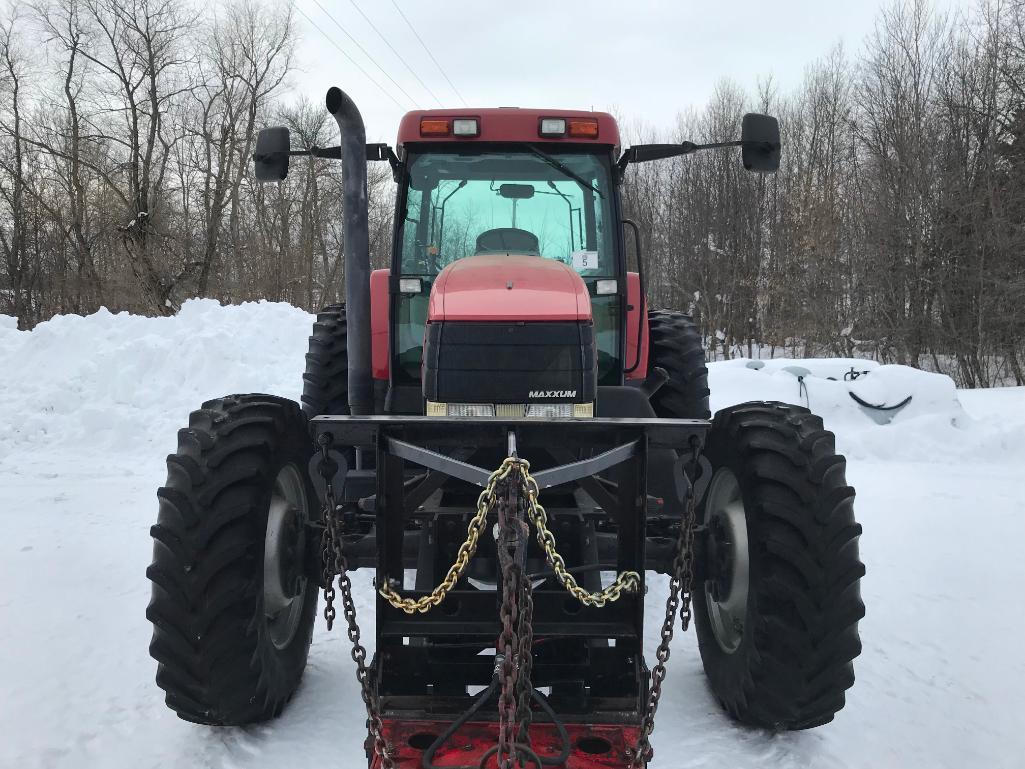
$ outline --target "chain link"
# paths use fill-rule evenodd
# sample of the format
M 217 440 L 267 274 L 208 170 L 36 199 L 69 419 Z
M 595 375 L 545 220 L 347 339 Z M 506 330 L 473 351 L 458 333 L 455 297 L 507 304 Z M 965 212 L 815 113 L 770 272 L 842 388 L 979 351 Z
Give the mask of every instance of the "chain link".
M 516 698 L 516 720 L 518 724 L 517 741 L 522 744 L 529 744 L 529 728 L 532 719 L 530 703 L 532 696 L 533 638 L 533 609 L 532 586 L 529 577 L 521 572 L 518 597 L 519 605 L 519 616 L 516 630 L 517 646 L 518 676 Z
M 380 760 L 380 769 L 394 769 L 394 762 L 388 751 L 388 746 L 383 735 L 383 724 L 380 714 L 380 705 L 377 697 L 376 688 L 370 678 L 370 671 L 366 664 L 366 649 L 361 643 L 359 626 L 357 620 L 355 606 L 352 596 L 352 589 L 344 557 L 342 557 L 342 570 L 339 575 L 339 584 L 343 607 L 343 613 L 347 623 L 347 634 L 352 645 L 351 656 L 357 667 L 357 678 L 361 687 L 361 696 L 366 706 L 368 717 L 368 728 L 375 753 Z
M 502 577 L 502 603 L 499 611 L 502 628 L 496 647 L 503 660 L 500 670 L 501 686 L 498 705 L 499 713 L 499 740 L 494 749 L 499 769 L 511 769 L 526 756 L 529 761 L 537 757 L 529 747 L 530 703 L 532 694 L 533 638 L 533 605 L 530 580 L 526 572 L 527 543 L 529 538 L 529 528 L 525 520 L 525 502 L 520 493 L 524 487 L 507 479 L 501 483 L 498 507 L 497 551 Z M 485 767 L 489 754 L 484 754 L 479 765 Z
M 543 506 L 538 502 L 539 490 L 537 482 L 529 473 L 529 461 L 520 460 L 520 470 L 527 495 L 527 512 L 535 527 L 537 540 L 546 555 L 547 560 L 559 581 L 567 591 L 585 606 L 602 607 L 619 599 L 623 593 L 636 592 L 640 586 L 640 575 L 634 571 L 625 571 L 619 574 L 611 585 L 598 592 L 592 593 L 579 586 L 578 582 L 568 570 L 563 558 L 557 549 L 554 535 L 547 526 L 547 514 Z
M 687 632 L 691 619 L 691 596 L 693 584 L 693 560 L 696 495 L 694 487 L 697 472 L 700 443 L 692 438 L 692 470 L 694 475 L 691 479 L 688 499 L 675 547 L 664 621 L 660 632 L 661 640 L 656 650 L 656 663 L 651 672 L 651 681 L 637 745 L 633 752 L 630 769 L 644 769 L 653 756 L 650 737 L 654 729 L 654 721 L 662 692 L 662 685 L 667 673 L 666 664 L 670 656 L 670 644 L 672 640 L 677 613 L 680 613 L 682 631 Z
M 501 686 L 498 701 L 499 731 L 497 758 L 497 763 L 500 769 L 509 769 L 513 760 L 513 744 L 516 734 L 515 720 L 517 709 L 516 691 L 518 682 L 519 667 L 517 663 L 517 643 L 515 627 L 519 612 L 518 600 L 519 586 L 519 574 L 517 569 L 510 569 L 503 574 L 503 599 L 500 611 L 502 629 L 497 643 L 498 651 L 503 657 L 500 676 Z
M 466 538 L 459 548 L 454 562 L 441 582 L 432 591 L 429 595 L 416 599 L 402 598 L 391 583 L 380 586 L 379 592 L 392 606 L 410 615 L 417 612 L 425 613 L 441 603 L 458 582 L 476 552 L 479 539 L 485 529 L 488 514 L 496 502 L 496 484 L 508 477 L 516 464 L 516 460 L 508 457 L 497 470 L 490 475 L 486 486 L 478 497 L 476 513 L 471 519 L 468 525 Z
M 343 573 L 344 558 L 341 549 L 341 534 L 337 512 L 337 506 L 332 483 L 332 479 L 337 466 L 330 456 L 331 437 L 325 434 L 320 436 L 319 441 L 321 455 L 318 470 L 325 483 L 324 527 L 321 544 L 322 566 L 322 580 L 325 603 L 324 614 L 328 631 L 332 629 L 336 614 L 334 603 L 336 596 L 333 576 Z
M 496 645 L 496 653 L 503 657 L 500 674 L 501 684 L 498 701 L 499 733 L 497 748 L 497 766 L 501 769 L 509 769 L 514 759 L 513 744 L 516 737 L 515 719 L 518 709 L 517 695 L 520 682 L 519 645 L 518 632 L 520 624 L 520 600 L 522 572 L 518 567 L 518 552 L 510 553 L 510 546 L 518 551 L 520 543 L 516 532 L 512 527 L 509 498 L 511 490 L 508 480 L 502 480 L 497 509 L 498 524 L 496 548 L 502 580 L 502 601 L 499 611 L 501 630 Z
M 616 600 L 625 592 L 636 592 L 641 584 L 638 572 L 628 571 L 619 574 L 610 586 L 596 593 L 591 593 L 580 587 L 574 576 L 569 572 L 564 560 L 557 550 L 555 537 L 547 526 L 547 513 L 538 501 L 539 489 L 537 482 L 529 473 L 530 462 L 509 456 L 490 477 L 485 488 L 478 498 L 476 513 L 469 522 L 466 539 L 459 547 L 456 558 L 445 577 L 429 594 L 418 599 L 402 598 L 391 583 L 380 586 L 379 592 L 392 606 L 409 614 L 417 612 L 425 613 L 441 603 L 458 582 L 476 551 L 479 539 L 486 526 L 487 515 L 496 503 L 496 484 L 515 472 L 520 474 L 527 496 L 527 512 L 537 531 L 537 539 L 559 581 L 567 591 L 585 605 L 600 607 Z
M 367 725 L 374 752 L 379 759 L 381 769 L 394 769 L 394 761 L 389 754 L 387 744 L 383 736 L 383 723 L 380 716 L 380 707 L 376 690 L 366 663 L 367 652 L 361 641 L 361 631 L 358 623 L 346 558 L 342 550 L 342 540 L 338 509 L 331 480 L 333 462 L 329 454 L 331 442 L 330 436 L 322 435 L 320 439 L 321 457 L 318 470 L 326 482 L 324 515 L 325 527 L 322 542 L 322 552 L 325 606 L 324 614 L 328 630 L 332 629 L 336 613 L 333 603 L 335 598 L 334 579 L 337 575 L 341 596 L 343 615 L 347 625 L 347 634 L 352 646 L 351 656 L 357 667 L 357 679 L 361 688 L 361 695 L 367 710 Z

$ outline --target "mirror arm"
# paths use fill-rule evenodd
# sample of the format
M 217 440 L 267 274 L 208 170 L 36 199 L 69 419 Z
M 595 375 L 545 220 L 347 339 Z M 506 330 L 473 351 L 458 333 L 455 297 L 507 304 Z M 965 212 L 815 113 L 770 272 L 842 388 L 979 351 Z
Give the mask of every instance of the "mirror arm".
M 698 151 L 723 148 L 753 146 L 768 152 L 776 148 L 773 142 L 736 140 L 734 141 L 699 144 L 687 141 L 677 145 L 637 145 L 626 149 L 616 163 L 617 181 L 621 181 L 627 166 L 631 163 L 646 162 L 691 154 Z
M 402 165 L 393 149 L 388 145 L 384 143 L 379 143 L 375 144 L 366 144 L 367 161 L 388 161 L 392 171 L 393 180 L 397 182 L 401 181 Z
M 704 147 L 688 141 L 678 144 L 657 144 L 632 146 L 624 151 L 616 165 L 620 181 L 627 166 L 630 162 L 645 162 L 690 154 Z
M 401 168 L 401 164 L 392 148 L 386 144 L 366 144 L 366 161 L 388 161 L 392 169 L 393 177 L 397 182 Z M 292 157 L 305 156 L 336 160 L 341 160 L 341 150 L 340 146 L 322 148 L 314 146 L 304 150 L 290 150 L 287 154 Z M 253 160 L 259 162 L 270 161 L 285 153 L 253 153 Z

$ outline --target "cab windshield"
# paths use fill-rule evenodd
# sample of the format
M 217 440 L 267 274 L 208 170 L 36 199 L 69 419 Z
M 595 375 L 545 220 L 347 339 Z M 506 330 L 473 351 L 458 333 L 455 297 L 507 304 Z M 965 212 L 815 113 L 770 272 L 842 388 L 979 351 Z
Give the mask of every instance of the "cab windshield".
M 419 379 L 429 293 L 436 275 L 450 263 L 477 254 L 526 254 L 561 261 L 581 275 L 589 289 L 598 350 L 599 384 L 618 383 L 619 329 L 619 296 L 597 293 L 597 280 L 617 277 L 615 227 L 612 217 L 613 189 L 609 156 L 546 146 L 535 148 L 476 145 L 408 155 L 404 210 L 399 211 L 400 275 L 421 278 L 419 293 L 398 295 L 396 329 L 397 381 L 413 383 Z
M 402 236 L 401 274 L 432 276 L 452 262 L 470 255 L 502 253 L 532 254 L 564 262 L 585 277 L 614 277 L 615 268 L 610 239 L 610 175 L 606 157 L 578 152 L 487 151 L 484 155 L 478 145 L 472 153 L 434 152 L 410 156 L 407 193 Z

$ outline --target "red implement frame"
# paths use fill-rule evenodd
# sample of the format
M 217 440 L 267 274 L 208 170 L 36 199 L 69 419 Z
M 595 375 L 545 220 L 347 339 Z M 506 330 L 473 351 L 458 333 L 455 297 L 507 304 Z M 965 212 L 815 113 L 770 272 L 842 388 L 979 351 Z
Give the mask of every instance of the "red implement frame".
M 633 749 L 639 735 L 639 727 L 624 725 L 586 725 L 566 724 L 572 748 L 566 763 L 549 769 L 624 769 L 629 766 L 631 755 L 627 751 Z M 423 751 L 448 727 L 448 723 L 437 721 L 399 721 L 385 718 L 383 734 L 388 744 L 394 746 L 392 754 L 396 769 L 421 769 Z M 498 723 L 471 722 L 462 726 L 435 754 L 433 762 L 437 767 L 476 766 L 485 752 L 498 743 Z M 548 758 L 558 755 L 562 748 L 555 725 L 538 723 L 530 726 L 531 745 L 540 757 Z M 370 769 L 380 769 L 380 763 L 375 760 Z M 488 762 L 488 769 L 492 769 L 496 764 L 493 759 Z

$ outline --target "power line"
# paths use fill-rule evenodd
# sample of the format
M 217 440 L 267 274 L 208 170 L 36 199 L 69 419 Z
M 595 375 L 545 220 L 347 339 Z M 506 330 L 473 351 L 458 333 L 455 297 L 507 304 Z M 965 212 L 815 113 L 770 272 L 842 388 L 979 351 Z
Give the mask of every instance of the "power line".
M 455 93 L 462 102 L 465 107 L 467 103 L 432 53 L 426 44 L 417 32 L 415 28 L 410 22 L 396 2 L 395 0 L 391 0 L 393 5 L 415 36 Z
M 367 79 L 387 96 L 401 109 L 406 110 L 405 106 L 398 102 L 392 94 L 392 93 L 379 84 L 364 68 L 343 49 L 314 22 L 296 3 L 292 5 L 312 26 L 320 31 L 331 45 L 332 45 L 356 67 Z
M 406 97 L 414 106 L 418 106 L 416 100 L 405 91 L 402 87 L 374 58 L 358 41 L 354 36 L 350 34 L 318 0 L 312 0 L 317 6 L 363 53 Z
M 439 106 L 443 106 L 441 100 L 425 82 L 420 77 L 417 73 L 391 44 L 385 35 L 383 35 L 370 18 L 362 10 L 356 3 L 355 0 L 349 0 L 353 6 L 366 21 L 382 40 L 426 91 L 432 96 Z

